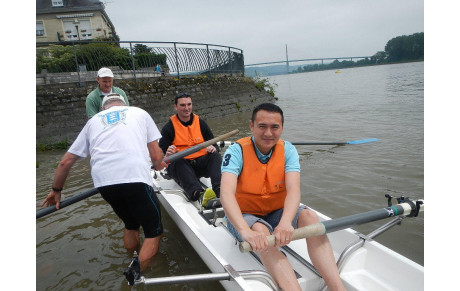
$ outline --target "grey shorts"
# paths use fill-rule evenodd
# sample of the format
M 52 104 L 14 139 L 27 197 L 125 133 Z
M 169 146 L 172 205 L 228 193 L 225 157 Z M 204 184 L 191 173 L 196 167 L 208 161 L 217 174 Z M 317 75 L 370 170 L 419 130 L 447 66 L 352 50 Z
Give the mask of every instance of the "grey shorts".
M 283 208 L 272 212 L 264 216 L 259 216 L 247 213 L 243 213 L 243 217 L 246 222 L 250 228 L 257 222 L 264 224 L 268 228 L 270 233 L 273 233 L 274 230 L 279 223 L 283 213 Z M 227 227 L 231 234 L 239 241 L 243 241 L 237 231 L 233 226 L 226 216 L 225 218 L 227 222 Z M 303 209 L 308 209 L 307 205 L 300 204 L 296 214 L 292 222 L 292 226 L 297 230 L 297 224 L 300 213 Z

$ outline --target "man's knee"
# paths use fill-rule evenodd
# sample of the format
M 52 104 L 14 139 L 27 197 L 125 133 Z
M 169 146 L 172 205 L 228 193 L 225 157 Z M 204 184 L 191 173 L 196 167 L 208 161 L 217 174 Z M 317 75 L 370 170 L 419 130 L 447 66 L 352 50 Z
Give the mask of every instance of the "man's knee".
M 251 229 L 258 232 L 263 232 L 266 236 L 270 235 L 270 232 L 267 226 L 262 223 L 258 222 L 255 222 L 251 228 Z
M 298 226 L 299 228 L 304 226 L 313 224 L 319 222 L 319 219 L 317 215 L 313 210 L 308 209 L 304 209 L 299 213 Z

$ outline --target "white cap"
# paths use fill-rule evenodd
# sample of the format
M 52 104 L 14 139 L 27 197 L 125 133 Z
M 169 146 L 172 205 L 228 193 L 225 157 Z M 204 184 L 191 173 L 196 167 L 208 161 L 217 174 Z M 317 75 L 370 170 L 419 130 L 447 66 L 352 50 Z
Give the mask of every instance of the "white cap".
M 126 104 L 124 99 L 121 95 L 116 93 L 111 93 L 113 94 L 109 94 L 103 98 L 102 105 L 103 108 L 104 106 L 107 101 L 115 99 L 123 101 L 123 103 L 125 103 Z
M 102 78 L 103 77 L 109 77 L 113 78 L 114 76 L 111 70 L 108 68 L 102 67 L 104 68 L 102 68 L 98 71 L 98 75 L 97 76 Z

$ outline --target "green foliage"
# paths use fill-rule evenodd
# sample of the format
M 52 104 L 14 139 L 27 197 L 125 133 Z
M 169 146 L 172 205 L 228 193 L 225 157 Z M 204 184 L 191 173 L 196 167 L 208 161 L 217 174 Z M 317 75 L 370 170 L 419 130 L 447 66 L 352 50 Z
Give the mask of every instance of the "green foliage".
M 255 85 L 256 88 L 260 91 L 264 90 L 270 94 L 273 98 L 275 95 L 275 86 L 276 88 L 277 84 L 271 84 L 267 78 L 262 78 L 259 76 L 257 76 L 253 78 Z
M 151 48 L 143 44 L 135 44 L 133 50 L 134 57 L 136 65 L 136 68 L 147 68 L 156 67 L 157 64 L 161 65 L 163 69 L 167 67 L 167 61 L 166 63 L 167 58 L 166 54 L 157 54 L 153 52 L 153 48 Z
M 47 71 L 52 73 L 56 72 L 69 71 L 75 71 L 76 69 L 73 48 L 70 46 L 54 45 L 50 45 L 47 49 L 43 49 L 37 50 L 36 59 L 36 74 L 40 73 L 42 69 L 46 69 Z
M 133 50 L 133 54 L 136 55 L 144 53 L 148 54 L 152 53 L 152 48 L 150 48 L 147 46 L 143 44 L 135 44 Z
M 409 36 L 399 36 L 388 41 L 385 47 L 385 52 L 388 57 L 388 62 L 394 62 L 424 59 L 424 32 L 421 33 L 416 33 Z
M 86 69 L 90 71 L 96 71 L 103 67 L 118 67 L 123 70 L 127 70 L 132 69 L 132 60 L 130 54 L 129 49 L 119 47 L 114 44 L 110 43 L 90 43 L 88 44 L 80 45 L 76 47 L 76 52 L 78 63 L 82 65 L 86 65 Z
M 133 49 L 133 58 L 129 49 L 120 47 L 114 43 L 104 42 L 94 42 L 86 44 L 79 44 L 74 47 L 70 45 L 51 45 L 46 48 L 38 49 L 36 56 L 36 74 L 40 73 L 44 68 L 50 73 L 69 72 L 73 72 L 77 71 L 77 66 L 86 66 L 86 70 L 91 71 L 96 71 L 103 67 L 115 67 L 121 70 L 132 70 L 134 61 L 135 68 L 155 67 L 159 63 L 163 68 L 167 67 L 166 54 L 156 54 L 152 52 L 153 49 L 141 44 L 136 44 Z
M 167 58 L 165 54 L 144 53 L 139 53 L 134 56 L 134 57 L 136 61 L 136 68 L 154 67 L 158 64 L 160 64 L 164 69 L 166 66 L 166 60 Z
M 387 57 L 385 52 L 383 51 L 379 51 L 371 57 L 371 62 L 375 64 L 380 64 L 385 62 Z

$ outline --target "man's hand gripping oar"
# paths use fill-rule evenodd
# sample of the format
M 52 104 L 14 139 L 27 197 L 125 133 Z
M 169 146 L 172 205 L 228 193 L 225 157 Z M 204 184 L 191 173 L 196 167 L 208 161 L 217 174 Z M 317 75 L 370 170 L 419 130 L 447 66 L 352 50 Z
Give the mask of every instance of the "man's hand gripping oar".
M 238 133 L 239 132 L 238 128 L 232 131 L 202 143 L 189 148 L 180 152 L 173 154 L 168 157 L 164 157 L 162 162 L 167 165 L 171 163 L 187 156 L 202 149 L 218 142 L 226 139 Z M 65 200 L 61 201 L 58 208 L 54 205 L 41 209 L 36 212 L 36 219 L 40 218 L 51 213 L 68 206 L 99 193 L 98 188 L 94 188 L 83 192 Z
M 418 200 L 415 201 L 408 198 L 401 197 L 398 201 L 399 204 L 393 206 L 389 201 L 389 206 L 385 208 L 379 209 L 344 217 L 324 221 L 297 229 L 294 230 L 291 241 L 301 239 L 322 235 L 354 226 L 379 220 L 390 217 L 402 215 L 409 217 L 416 217 L 420 211 L 423 211 L 424 207 L 424 200 Z M 253 251 L 249 243 L 244 241 L 239 244 L 239 248 L 241 252 Z M 275 235 L 266 236 L 269 246 L 275 246 Z
M 169 164 L 173 162 L 183 158 L 200 150 L 216 143 L 220 141 L 222 141 L 238 133 L 239 131 L 240 130 L 236 129 L 232 131 L 222 135 L 215 138 L 194 146 L 184 150 L 176 153 L 169 156 L 165 156 L 163 160 L 166 164 Z

